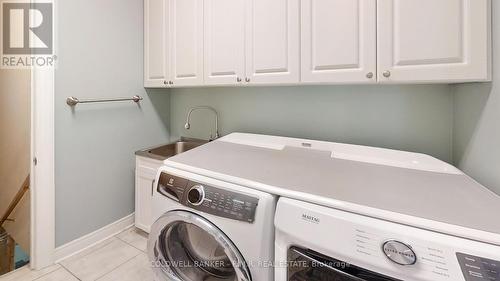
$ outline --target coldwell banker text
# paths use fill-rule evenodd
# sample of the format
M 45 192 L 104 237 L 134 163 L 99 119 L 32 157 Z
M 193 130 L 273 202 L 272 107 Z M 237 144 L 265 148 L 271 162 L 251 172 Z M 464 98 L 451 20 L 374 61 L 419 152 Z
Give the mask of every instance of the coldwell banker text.
M 49 1 L 31 3 L 28 1 L 4 1 L 0 0 L 1 6 L 1 27 L 2 35 L 0 68 L 19 68 L 42 67 L 54 67 L 56 58 L 53 52 L 54 41 L 53 34 L 53 3 Z

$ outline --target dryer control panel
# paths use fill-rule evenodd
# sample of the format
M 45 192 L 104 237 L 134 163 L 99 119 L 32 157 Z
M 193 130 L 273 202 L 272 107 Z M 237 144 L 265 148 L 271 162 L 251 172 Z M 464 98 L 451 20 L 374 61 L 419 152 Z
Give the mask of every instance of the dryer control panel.
M 483 280 L 494 281 L 500 281 L 500 261 L 498 261 L 460 253 L 456 253 L 458 260 L 466 281 L 479 281 Z
M 253 223 L 259 199 L 248 195 L 199 183 L 165 173 L 161 173 L 157 188 L 159 193 L 171 199 L 176 201 L 185 206 L 210 214 L 231 219 Z

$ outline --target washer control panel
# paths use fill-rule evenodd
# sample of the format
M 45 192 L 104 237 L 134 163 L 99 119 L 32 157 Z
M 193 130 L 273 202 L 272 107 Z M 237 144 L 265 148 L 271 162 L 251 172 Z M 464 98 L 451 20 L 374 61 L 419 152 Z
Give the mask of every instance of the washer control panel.
M 483 280 L 492 281 L 500 281 L 500 261 L 497 261 L 479 257 L 465 254 L 461 253 L 457 253 L 456 255 L 466 281 L 485 281 Z
M 161 194 L 186 206 L 209 214 L 236 220 L 252 223 L 255 218 L 256 209 L 258 205 L 259 199 L 248 195 L 199 183 L 165 173 L 162 173 L 158 182 L 157 191 Z

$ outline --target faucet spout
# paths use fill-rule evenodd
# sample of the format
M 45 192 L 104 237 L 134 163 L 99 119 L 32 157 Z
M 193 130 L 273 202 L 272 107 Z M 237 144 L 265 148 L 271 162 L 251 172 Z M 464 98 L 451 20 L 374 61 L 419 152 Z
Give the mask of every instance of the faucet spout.
M 212 138 L 212 136 L 210 136 L 210 141 L 217 139 L 220 137 L 218 124 L 219 120 L 219 116 L 217 111 L 213 108 L 208 106 L 196 106 L 198 107 L 194 107 L 190 108 L 189 112 L 188 112 L 186 120 L 185 129 L 189 130 L 191 127 L 190 119 L 193 112 L 197 110 L 207 110 L 213 112 L 215 116 L 215 138 Z

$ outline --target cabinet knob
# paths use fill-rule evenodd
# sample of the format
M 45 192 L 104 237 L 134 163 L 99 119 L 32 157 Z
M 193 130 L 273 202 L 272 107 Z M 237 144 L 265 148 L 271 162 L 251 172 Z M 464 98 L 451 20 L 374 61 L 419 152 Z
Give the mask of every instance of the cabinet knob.
M 389 71 L 384 71 L 383 74 L 384 77 L 389 78 L 391 76 L 391 72 Z
M 236 80 L 238 81 L 236 82 L 241 82 L 243 80 L 239 77 L 238 76 Z
M 169 84 L 172 85 L 173 85 L 173 81 L 169 81 Z
M 163 84 L 166 85 L 169 83 L 167 81 L 163 81 Z
M 368 72 L 370 73 L 367 73 L 366 77 L 369 79 L 372 79 L 374 76 L 373 72 Z
M 246 78 L 245 81 L 248 83 L 251 81 L 250 78 Z

